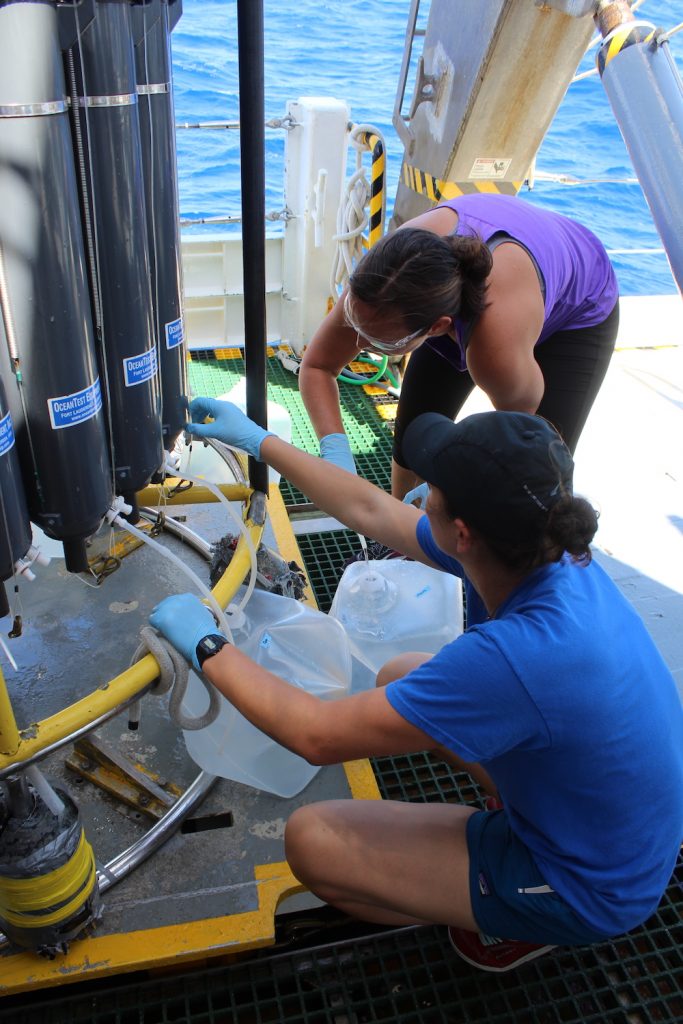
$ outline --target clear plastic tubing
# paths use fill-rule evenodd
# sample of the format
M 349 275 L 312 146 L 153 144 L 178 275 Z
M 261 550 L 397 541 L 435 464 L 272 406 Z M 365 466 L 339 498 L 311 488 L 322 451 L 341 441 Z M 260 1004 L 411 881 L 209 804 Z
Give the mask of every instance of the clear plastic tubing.
M 25 769 L 26 776 L 46 805 L 52 814 L 58 817 L 64 812 L 64 804 L 40 770 L 37 765 L 31 765 Z
M 226 615 L 209 588 L 203 582 L 196 573 L 187 566 L 176 554 L 153 539 L 118 515 L 114 520 L 115 524 L 150 546 L 161 555 L 173 563 L 190 578 L 197 588 L 203 595 L 216 615 L 220 626 L 229 641 L 233 641 L 232 633 L 230 629 Z
M 231 518 L 237 526 L 240 532 L 244 536 L 250 556 L 250 577 L 245 593 L 237 606 L 240 611 L 244 609 L 255 587 L 257 576 L 257 561 L 256 550 L 249 532 L 241 518 L 236 514 L 229 500 L 221 491 L 218 486 L 204 478 L 195 477 L 183 471 L 182 478 L 209 489 L 225 506 Z M 166 466 L 167 472 L 176 472 L 171 466 Z

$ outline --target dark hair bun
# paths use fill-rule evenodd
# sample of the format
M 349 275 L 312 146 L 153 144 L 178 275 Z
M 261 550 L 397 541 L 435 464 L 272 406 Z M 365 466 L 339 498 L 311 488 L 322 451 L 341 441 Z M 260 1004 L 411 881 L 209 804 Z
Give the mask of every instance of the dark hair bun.
M 590 546 L 597 530 L 598 522 L 598 513 L 585 498 L 574 496 L 567 496 L 560 499 L 549 514 L 545 533 L 546 540 L 552 545 L 572 555 L 578 561 L 585 563 L 589 562 L 591 557 Z

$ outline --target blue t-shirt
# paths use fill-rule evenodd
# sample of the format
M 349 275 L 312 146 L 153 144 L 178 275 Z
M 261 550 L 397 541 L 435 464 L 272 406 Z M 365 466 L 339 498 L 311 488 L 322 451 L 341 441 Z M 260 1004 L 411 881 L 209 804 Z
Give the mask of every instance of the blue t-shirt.
M 466 579 L 469 615 L 467 631 L 418 669 L 387 687 L 387 698 L 398 713 L 466 761 L 482 763 L 498 787 L 513 830 L 530 849 L 543 876 L 587 924 L 608 936 L 634 928 L 654 911 L 670 879 L 683 835 L 683 710 L 673 679 L 637 613 L 596 562 L 582 568 L 568 559 L 542 567 L 530 574 L 488 621 L 483 603 Z M 460 565 L 435 546 L 426 515 L 419 521 L 417 537 L 425 553 L 445 570 L 464 576 Z

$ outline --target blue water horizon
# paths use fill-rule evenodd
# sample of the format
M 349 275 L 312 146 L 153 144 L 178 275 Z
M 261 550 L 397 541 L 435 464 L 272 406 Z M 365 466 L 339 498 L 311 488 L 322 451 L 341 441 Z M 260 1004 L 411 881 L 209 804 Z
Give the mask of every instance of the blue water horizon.
M 411 0 L 327 0 L 322 6 L 315 0 L 299 0 L 293 5 L 264 0 L 265 120 L 284 117 L 287 102 L 303 96 L 333 97 L 348 102 L 352 121 L 372 124 L 382 132 L 386 142 L 388 208 L 390 212 L 404 151 L 391 122 Z M 579 185 L 537 178 L 532 189 L 523 188 L 520 197 L 578 220 L 590 227 L 609 249 L 623 295 L 673 294 L 677 289 L 662 245 L 598 74 L 571 84 L 539 150 L 536 162 L 536 174 L 575 179 Z M 184 0 L 182 16 L 172 35 L 173 70 L 176 123 L 239 120 L 236 0 Z M 181 220 L 240 215 L 239 132 L 235 131 L 177 131 Z M 266 212 L 279 212 L 283 207 L 284 131 L 266 130 Z M 645 0 L 636 16 L 669 30 L 683 20 L 683 1 Z M 183 228 L 185 234 L 239 233 L 240 225 L 202 226 Z M 683 32 L 673 35 L 669 45 L 680 74 L 683 68 Z M 595 46 L 584 57 L 577 71 L 587 71 L 595 66 Z M 267 234 L 280 233 L 281 223 L 268 224 Z M 410 80 L 405 96 L 413 94 Z

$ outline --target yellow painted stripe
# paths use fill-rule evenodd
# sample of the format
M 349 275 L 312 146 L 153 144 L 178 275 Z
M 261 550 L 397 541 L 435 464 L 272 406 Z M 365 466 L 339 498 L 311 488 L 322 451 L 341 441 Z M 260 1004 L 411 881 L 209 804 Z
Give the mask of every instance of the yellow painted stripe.
M 384 403 L 376 407 L 377 416 L 387 421 L 391 421 L 395 419 L 397 414 L 397 404 L 389 403 Z
M 436 202 L 438 197 L 435 192 L 434 186 L 435 184 L 434 179 L 430 176 L 426 176 L 426 193 L 429 199 Z
M 106 936 L 96 936 L 74 943 L 67 954 L 52 961 L 44 960 L 30 951 L 3 958 L 0 994 L 4 995 L 81 981 L 88 977 L 102 977 L 124 972 L 174 965 L 271 945 L 274 940 L 274 917 L 278 904 L 288 896 L 305 890 L 294 877 L 287 863 L 279 863 L 256 866 L 254 872 L 258 909 L 243 913 L 151 929 Z
M 376 214 L 381 213 L 383 203 L 382 202 L 382 194 L 377 194 L 371 198 L 370 203 L 370 213 L 371 217 Z
M 651 41 L 654 35 L 654 29 L 642 24 L 633 25 L 630 21 L 618 29 L 609 41 L 608 45 L 603 45 L 597 54 L 596 63 L 601 74 L 609 63 L 623 50 L 633 45 L 647 43 Z
M 344 769 L 351 792 L 354 799 L 382 799 L 380 794 L 375 777 L 368 760 L 364 759 L 344 763 Z
M 271 483 L 269 489 L 269 499 L 268 512 L 276 543 L 277 550 L 286 561 L 294 561 L 301 567 L 306 577 L 306 590 L 304 603 L 317 609 L 317 605 L 297 540 L 293 532 L 287 511 L 278 484 Z
M 520 190 L 523 181 L 495 181 L 473 180 L 465 182 L 454 182 L 436 178 L 423 171 L 404 163 L 402 178 L 404 184 L 412 190 L 427 197 L 435 203 L 443 199 L 452 199 L 468 194 L 496 194 L 515 195 Z
M 447 199 L 456 198 L 463 195 L 463 191 L 457 184 L 450 182 L 438 181 L 437 183 L 442 199 Z
M 214 357 L 218 360 L 225 360 L 239 358 L 243 355 L 242 350 L 238 348 L 221 348 L 213 350 Z
M 278 484 L 271 484 L 269 494 L 269 515 L 278 550 L 284 559 L 293 560 L 305 570 L 304 563 Z M 345 763 L 343 767 L 353 799 L 380 799 L 380 794 L 375 777 L 368 760 L 364 759 Z M 305 602 L 312 607 L 318 607 L 307 575 L 307 592 Z

